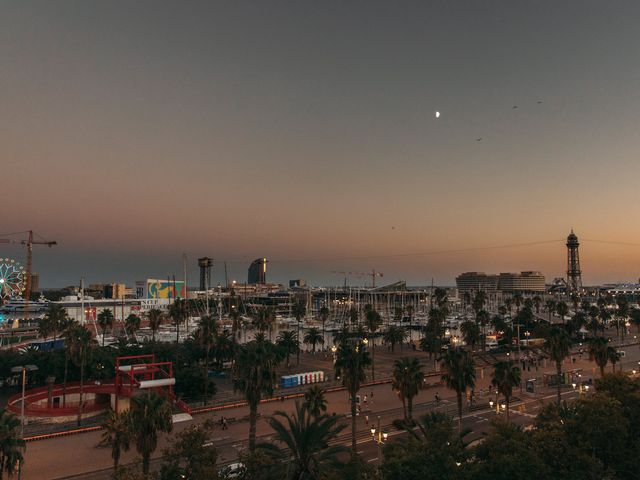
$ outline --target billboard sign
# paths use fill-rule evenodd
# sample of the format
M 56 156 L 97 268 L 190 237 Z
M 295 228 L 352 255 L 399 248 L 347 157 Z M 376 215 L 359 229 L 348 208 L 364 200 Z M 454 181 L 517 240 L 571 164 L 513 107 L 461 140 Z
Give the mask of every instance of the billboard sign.
M 162 280 L 148 279 L 146 287 L 146 299 L 165 299 L 186 298 L 185 286 L 183 281 L 174 281 Z

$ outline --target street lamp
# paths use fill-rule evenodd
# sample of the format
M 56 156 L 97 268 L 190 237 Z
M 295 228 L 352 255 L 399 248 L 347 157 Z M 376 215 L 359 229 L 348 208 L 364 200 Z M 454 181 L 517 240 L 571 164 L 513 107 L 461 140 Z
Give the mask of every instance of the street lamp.
M 11 371 L 14 373 L 21 373 L 22 379 L 22 387 L 21 410 L 21 438 L 24 438 L 24 425 L 25 399 L 26 391 L 25 393 L 26 385 L 26 371 L 35 371 L 39 368 L 35 365 L 22 365 L 18 366 L 12 367 Z
M 381 448 L 383 444 L 385 444 L 388 438 L 388 433 L 382 431 L 380 424 L 381 420 L 379 415 L 377 421 L 377 430 L 374 426 L 370 430 L 373 441 L 377 444 L 378 454 L 378 463 L 381 467 L 382 455 Z

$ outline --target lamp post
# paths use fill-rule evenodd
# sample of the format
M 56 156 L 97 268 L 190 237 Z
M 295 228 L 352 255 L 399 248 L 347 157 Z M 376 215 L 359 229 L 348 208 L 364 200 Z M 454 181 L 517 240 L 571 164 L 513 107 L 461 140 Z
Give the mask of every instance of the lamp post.
M 39 368 L 35 365 L 22 365 L 20 366 L 15 366 L 10 370 L 14 373 L 21 373 L 22 381 L 21 411 L 21 438 L 24 438 L 24 419 L 25 407 L 26 385 L 26 375 L 27 371 L 35 371 Z
M 380 423 L 381 421 L 380 416 L 378 416 L 377 421 L 377 430 L 374 426 L 370 429 L 373 441 L 377 444 L 378 456 L 378 465 L 381 466 L 382 457 L 382 453 L 381 449 L 382 445 L 386 443 L 388 437 L 388 433 L 382 432 Z

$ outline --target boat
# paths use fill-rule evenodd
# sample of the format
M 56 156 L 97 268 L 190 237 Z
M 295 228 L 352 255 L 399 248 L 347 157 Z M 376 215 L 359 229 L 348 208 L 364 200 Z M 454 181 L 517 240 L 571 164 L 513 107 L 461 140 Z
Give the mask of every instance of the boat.
M 0 313 L 21 313 L 27 311 L 27 303 L 25 299 L 21 298 L 12 298 L 0 307 Z M 28 302 L 28 312 L 33 313 L 42 312 L 48 309 L 50 302 L 42 297 L 37 301 L 32 301 Z

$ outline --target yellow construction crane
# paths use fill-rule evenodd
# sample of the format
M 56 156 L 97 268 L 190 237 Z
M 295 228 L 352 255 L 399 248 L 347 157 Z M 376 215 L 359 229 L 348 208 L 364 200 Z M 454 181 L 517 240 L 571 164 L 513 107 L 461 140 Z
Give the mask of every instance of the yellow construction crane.
M 26 246 L 27 250 L 26 270 L 27 274 L 26 279 L 26 284 L 24 293 L 25 301 L 24 312 L 25 310 L 25 319 L 29 320 L 29 304 L 32 286 L 32 259 L 33 245 L 44 245 L 50 247 L 57 245 L 57 241 L 48 241 L 36 234 L 35 236 L 39 237 L 39 240 L 34 238 L 34 232 L 30 229 L 29 231 L 13 233 L 5 236 L 23 235 L 26 234 L 27 238 L 18 241 L 6 238 L 0 238 L 0 243 L 12 243 Z

